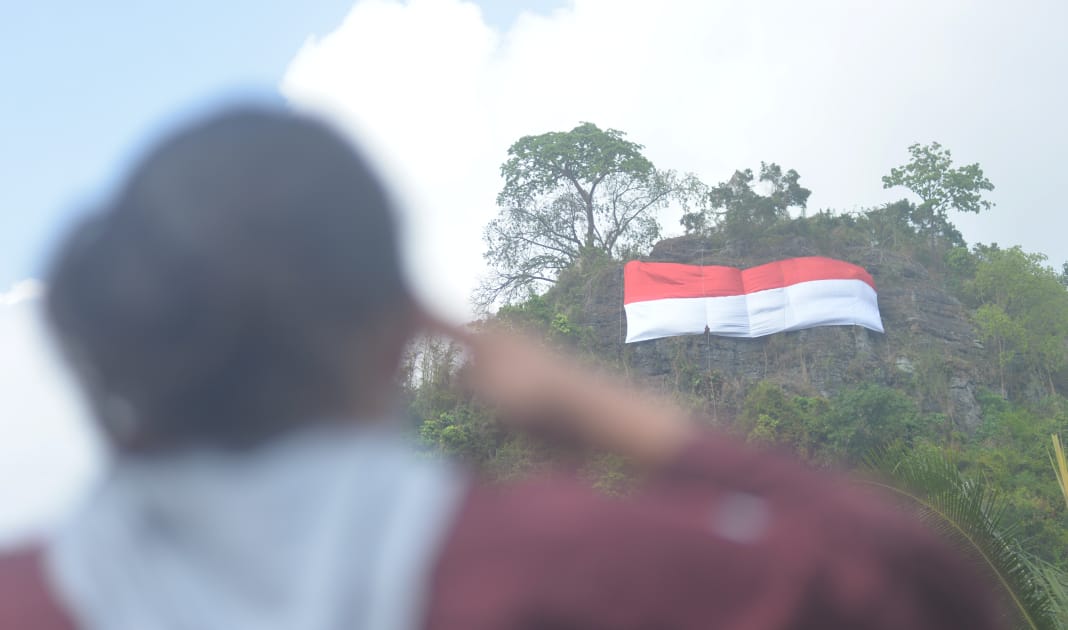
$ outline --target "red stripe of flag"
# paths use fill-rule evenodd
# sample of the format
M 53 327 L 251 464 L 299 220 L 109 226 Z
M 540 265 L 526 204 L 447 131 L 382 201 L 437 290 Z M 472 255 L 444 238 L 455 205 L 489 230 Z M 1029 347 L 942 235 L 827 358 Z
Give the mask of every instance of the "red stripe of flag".
M 631 261 L 625 265 L 624 290 L 624 304 L 669 298 L 717 297 L 746 294 L 785 287 L 809 281 L 851 279 L 860 280 L 875 288 L 871 275 L 862 267 L 846 262 L 823 257 L 801 257 L 774 262 L 744 270 L 722 266 L 701 266 L 666 263 Z

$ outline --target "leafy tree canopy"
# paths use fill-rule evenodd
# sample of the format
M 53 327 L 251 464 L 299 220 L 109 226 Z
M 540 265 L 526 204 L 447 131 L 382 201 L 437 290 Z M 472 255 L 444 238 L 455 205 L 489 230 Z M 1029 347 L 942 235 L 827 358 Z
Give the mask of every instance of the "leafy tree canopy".
M 979 164 L 975 163 L 954 168 L 950 150 L 935 142 L 927 145 L 914 144 L 909 147 L 910 161 L 905 165 L 891 169 L 890 174 L 882 178 L 884 190 L 901 185 L 923 200 L 913 208 L 910 218 L 915 225 L 926 234 L 945 237 L 956 244 L 963 244 L 961 236 L 947 219 L 949 211 L 976 213 L 991 208 L 993 203 L 983 198 L 983 193 L 994 189 L 993 185 L 985 176 Z
M 539 287 L 554 283 L 560 271 L 597 258 L 619 258 L 648 250 L 661 234 L 655 212 L 667 204 L 677 184 L 673 173 L 659 170 L 642 154 L 642 146 L 626 139 L 624 132 L 612 129 L 602 130 L 592 123 L 583 123 L 569 131 L 522 137 L 509 148 L 507 161 L 500 167 L 505 184 L 498 196 L 499 215 L 485 228 L 486 256 L 493 274 L 482 286 L 475 300 L 484 306 L 498 299 L 510 300 L 527 295 Z
M 795 207 L 805 210 L 811 191 L 799 185 L 800 175 L 793 169 L 784 172 L 778 164 L 762 162 L 755 188 L 753 170 L 736 171 L 729 180 L 707 190 L 707 208 L 685 213 L 681 222 L 688 232 L 702 232 L 709 224 L 708 213 L 730 234 L 745 236 L 757 229 L 765 228 L 789 218 L 789 208 Z M 760 187 L 767 189 L 767 194 L 761 194 Z

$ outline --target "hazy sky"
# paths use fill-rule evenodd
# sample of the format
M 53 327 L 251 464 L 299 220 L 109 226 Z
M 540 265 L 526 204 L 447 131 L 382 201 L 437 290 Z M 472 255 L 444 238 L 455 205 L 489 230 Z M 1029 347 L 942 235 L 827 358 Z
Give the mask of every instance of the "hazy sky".
M 906 196 L 903 190 L 882 191 L 880 177 L 907 159 L 908 144 L 937 140 L 951 149 L 959 163 L 979 162 L 995 185 L 996 208 L 983 216 L 955 218 L 967 240 L 1018 245 L 1047 254 L 1058 266 L 1068 255 L 1060 234 L 1066 225 L 1059 178 L 1063 148 L 1068 142 L 1068 38 L 1068 4 L 1060 0 L 1010 2 L 931 0 L 863 1 L 566 0 L 534 2 L 435 0 L 318 0 L 138 3 L 63 3 L 53 0 L 0 8 L 0 75 L 6 83 L 0 105 L 0 245 L 0 498 L 7 507 L 0 518 L 0 537 L 53 518 L 99 463 L 78 426 L 77 400 L 60 380 L 35 319 L 37 284 L 21 282 L 38 276 L 46 253 L 79 210 L 105 195 L 130 159 L 155 133 L 213 103 L 245 95 L 327 113 L 377 155 L 409 212 L 411 270 L 427 300 L 446 313 L 463 317 L 468 293 L 481 272 L 481 227 L 494 215 L 500 165 L 508 145 L 522 135 L 569 128 L 582 121 L 625 130 L 660 168 L 694 172 L 711 184 L 765 160 L 798 170 L 812 194 L 809 209 L 853 210 Z M 668 231 L 677 230 L 677 217 L 665 217 Z

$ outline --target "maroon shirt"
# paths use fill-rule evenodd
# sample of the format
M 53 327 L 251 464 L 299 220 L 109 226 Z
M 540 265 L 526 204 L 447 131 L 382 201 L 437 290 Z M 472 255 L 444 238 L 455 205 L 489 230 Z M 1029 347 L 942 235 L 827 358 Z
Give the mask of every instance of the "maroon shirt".
M 957 556 L 917 524 L 841 482 L 807 470 L 787 460 L 748 451 L 720 438 L 706 437 L 695 442 L 637 496 L 625 499 L 606 497 L 574 479 L 552 479 L 505 485 L 472 484 L 433 570 L 426 625 L 431 630 L 717 628 L 738 630 L 778 628 L 985 629 L 1002 628 L 991 593 Z M 0 629 L 72 630 L 76 628 L 50 592 L 36 551 L 0 557 Z

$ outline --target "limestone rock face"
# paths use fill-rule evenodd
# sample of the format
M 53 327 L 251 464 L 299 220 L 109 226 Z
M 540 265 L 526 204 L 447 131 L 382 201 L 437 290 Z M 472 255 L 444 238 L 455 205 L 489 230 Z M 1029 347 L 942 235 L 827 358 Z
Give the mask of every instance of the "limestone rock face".
M 821 255 L 836 257 L 865 267 L 875 279 L 885 334 L 848 326 L 826 327 L 777 334 L 757 339 L 737 339 L 702 335 L 661 339 L 623 345 L 627 327 L 622 309 L 622 265 L 615 265 L 595 274 L 572 294 L 583 296 L 574 323 L 590 327 L 597 354 L 609 359 L 614 358 L 630 376 L 694 397 L 693 402 L 716 418 L 730 418 L 737 410 L 748 388 L 760 380 L 771 380 L 800 393 L 833 395 L 843 388 L 866 381 L 903 388 L 915 394 L 925 411 L 945 413 L 957 429 L 971 434 L 982 421 L 975 393 L 986 375 L 978 335 L 961 303 L 944 289 L 919 262 L 880 249 L 864 247 L 829 254 L 800 236 L 770 246 L 734 245 L 716 248 L 704 237 L 686 236 L 661 241 L 645 260 L 689 264 L 724 265 L 745 268 L 790 257 Z

